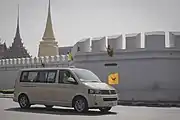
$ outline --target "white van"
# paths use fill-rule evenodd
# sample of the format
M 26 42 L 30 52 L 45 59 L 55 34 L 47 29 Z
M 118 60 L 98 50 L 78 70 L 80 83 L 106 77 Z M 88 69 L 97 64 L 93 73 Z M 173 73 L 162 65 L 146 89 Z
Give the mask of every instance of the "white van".
M 24 69 L 20 70 L 17 78 L 15 84 L 15 88 L 13 101 L 18 102 L 21 108 L 28 108 L 32 105 L 37 104 L 45 105 L 48 108 L 52 108 L 53 106 L 72 107 L 78 112 L 87 112 L 89 108 L 90 109 L 98 109 L 103 112 L 105 112 L 109 111 L 112 107 L 117 105 L 118 96 L 116 90 L 111 86 L 105 83 L 101 82 L 99 78 L 92 72 L 86 69 L 74 68 L 27 68 L 29 69 Z

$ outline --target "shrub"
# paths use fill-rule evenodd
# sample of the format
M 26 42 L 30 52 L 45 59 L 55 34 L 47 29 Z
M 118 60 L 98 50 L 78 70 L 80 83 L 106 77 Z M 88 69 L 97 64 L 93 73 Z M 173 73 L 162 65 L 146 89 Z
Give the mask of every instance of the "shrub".
M 13 94 L 14 93 L 14 89 L 8 89 L 6 90 L 0 90 L 0 93 L 5 94 Z

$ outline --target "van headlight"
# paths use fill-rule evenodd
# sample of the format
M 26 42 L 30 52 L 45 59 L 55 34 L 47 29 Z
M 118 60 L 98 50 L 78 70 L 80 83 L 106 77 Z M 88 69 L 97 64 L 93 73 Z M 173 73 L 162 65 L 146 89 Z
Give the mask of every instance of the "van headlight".
M 88 94 L 100 94 L 102 92 L 100 90 L 90 89 L 88 89 Z

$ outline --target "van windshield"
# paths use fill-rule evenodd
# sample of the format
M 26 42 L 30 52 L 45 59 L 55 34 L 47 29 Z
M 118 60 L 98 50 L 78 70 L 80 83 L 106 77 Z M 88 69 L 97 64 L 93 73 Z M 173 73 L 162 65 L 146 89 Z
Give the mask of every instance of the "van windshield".
M 74 69 L 73 71 L 80 80 L 84 82 L 101 82 L 99 78 L 92 72 L 88 70 L 82 69 Z

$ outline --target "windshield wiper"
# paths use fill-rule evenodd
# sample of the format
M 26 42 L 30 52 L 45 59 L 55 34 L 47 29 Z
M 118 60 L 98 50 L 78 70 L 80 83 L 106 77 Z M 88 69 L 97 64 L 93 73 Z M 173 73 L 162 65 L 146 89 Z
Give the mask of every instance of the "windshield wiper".
M 87 80 L 81 79 L 82 82 L 100 82 L 97 80 Z
M 85 80 L 81 81 L 84 82 L 98 82 L 100 81 L 95 81 Z

